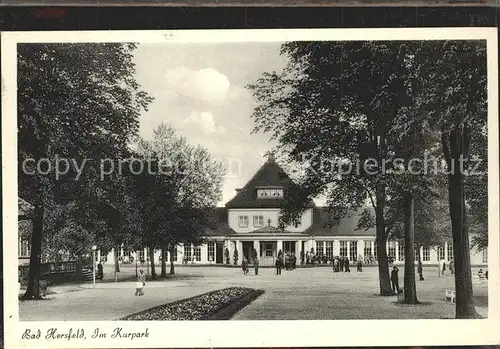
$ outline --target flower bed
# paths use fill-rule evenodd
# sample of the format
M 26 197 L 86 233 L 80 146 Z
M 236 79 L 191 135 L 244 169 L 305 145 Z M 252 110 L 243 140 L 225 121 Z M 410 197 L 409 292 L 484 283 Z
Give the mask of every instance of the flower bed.
M 144 320 L 148 321 L 175 320 L 226 320 L 232 317 L 236 312 L 244 307 L 261 295 L 265 291 L 248 288 L 236 287 L 232 287 L 207 293 L 201 295 L 148 309 L 125 317 L 119 320 L 126 320 L 139 321 Z

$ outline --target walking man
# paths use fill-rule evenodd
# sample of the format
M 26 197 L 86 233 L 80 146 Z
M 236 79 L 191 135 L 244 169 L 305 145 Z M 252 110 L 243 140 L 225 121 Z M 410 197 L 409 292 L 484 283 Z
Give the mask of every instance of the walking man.
M 276 269 L 276 273 L 277 275 L 281 275 L 281 269 L 282 267 L 281 258 L 278 257 L 276 260 L 275 265 Z
M 259 263 L 259 261 L 257 257 L 255 258 L 254 259 L 254 265 L 255 275 L 258 275 Z
M 345 272 L 349 272 L 350 274 L 350 262 L 348 257 L 345 257 L 345 259 L 344 264 Z
M 397 294 L 399 293 L 399 284 L 398 273 L 399 269 L 395 266 L 393 266 L 393 270 L 391 272 L 391 278 L 392 288 L 394 293 Z

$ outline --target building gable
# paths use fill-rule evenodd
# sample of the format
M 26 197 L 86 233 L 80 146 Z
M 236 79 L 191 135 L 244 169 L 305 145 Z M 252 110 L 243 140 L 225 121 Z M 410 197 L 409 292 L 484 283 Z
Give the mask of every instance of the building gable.
M 294 185 L 295 185 L 291 179 L 271 155 L 263 165 L 247 183 L 243 188 L 237 190 L 236 196 L 224 205 L 228 208 L 281 208 L 286 200 L 286 190 Z M 271 190 L 284 189 L 283 197 L 273 198 L 259 198 L 257 194 L 258 190 L 265 190 L 267 189 Z M 314 205 L 312 201 L 305 203 L 305 207 L 313 207 Z

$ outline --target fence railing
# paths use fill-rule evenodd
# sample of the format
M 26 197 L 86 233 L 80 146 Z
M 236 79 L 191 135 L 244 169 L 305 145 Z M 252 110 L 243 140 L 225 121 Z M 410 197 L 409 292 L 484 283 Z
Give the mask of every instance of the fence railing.
M 40 276 L 44 276 L 52 274 L 56 274 L 77 273 L 77 261 L 62 261 L 60 262 L 41 263 L 40 268 Z M 19 279 L 22 280 L 27 278 L 29 274 L 29 265 L 20 265 L 19 268 Z

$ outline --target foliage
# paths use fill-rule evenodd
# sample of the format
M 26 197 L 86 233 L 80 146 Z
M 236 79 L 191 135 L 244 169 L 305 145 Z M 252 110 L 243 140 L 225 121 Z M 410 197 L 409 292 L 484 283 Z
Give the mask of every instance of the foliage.
M 230 254 L 228 248 L 226 247 L 224 251 L 224 258 L 226 262 L 226 264 L 228 264 L 229 266 L 230 262 Z
M 233 253 L 233 261 L 234 265 L 238 265 L 239 254 L 237 249 L 235 248 L 234 252 Z
M 30 274 L 26 298 L 39 298 L 38 275 L 42 242 L 45 229 L 46 208 L 83 202 L 87 204 L 94 202 L 100 204 L 98 198 L 109 188 L 110 180 L 100 180 L 100 159 L 120 159 L 126 156 L 128 144 L 136 135 L 138 128 L 138 117 L 153 99 L 141 90 L 134 77 L 135 70 L 132 55 L 135 44 L 79 44 L 22 44 L 18 46 L 18 150 L 19 196 L 34 206 L 34 224 L 30 265 Z M 57 178 L 53 171 L 46 174 L 36 171 L 36 162 L 42 159 L 53 168 L 56 164 L 69 165 L 68 171 Z M 72 231 L 65 229 L 63 236 L 67 237 L 79 232 L 88 234 L 84 223 L 77 217 Z

